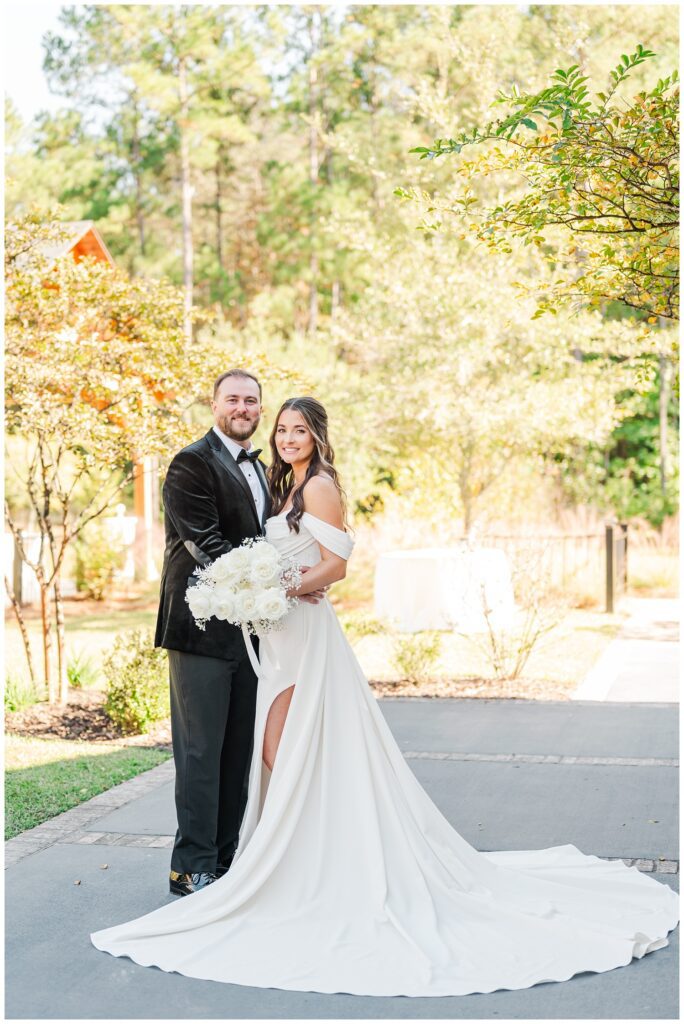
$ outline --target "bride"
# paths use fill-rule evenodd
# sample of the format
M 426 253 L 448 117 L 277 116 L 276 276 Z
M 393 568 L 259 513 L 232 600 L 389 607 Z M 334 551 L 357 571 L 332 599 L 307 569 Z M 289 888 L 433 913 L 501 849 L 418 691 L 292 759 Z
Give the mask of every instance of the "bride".
M 288 615 L 284 630 L 261 639 L 257 713 L 248 802 L 231 871 L 208 887 L 140 918 L 92 934 L 97 949 L 194 978 L 281 989 L 383 996 L 445 996 L 525 988 L 542 982 L 565 980 L 582 971 L 606 972 L 668 944 L 667 935 L 678 921 L 677 897 L 670 888 L 622 864 L 583 854 L 571 843 L 542 850 L 479 853 L 451 827 L 409 770 L 329 603 L 300 602 Z M 308 567 L 298 593 L 310 593 L 344 577 L 353 544 L 344 524 L 344 499 L 333 464 L 325 409 L 313 398 L 293 398 L 281 407 L 271 436 L 272 464 L 269 474 L 275 513 L 266 523 L 266 538 L 287 556 Z

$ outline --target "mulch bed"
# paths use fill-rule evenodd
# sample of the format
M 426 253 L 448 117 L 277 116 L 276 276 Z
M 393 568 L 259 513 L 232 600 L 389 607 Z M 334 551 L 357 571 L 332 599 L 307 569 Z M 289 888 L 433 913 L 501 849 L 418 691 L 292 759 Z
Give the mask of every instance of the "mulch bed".
M 520 699 L 565 701 L 570 699 L 572 693 L 576 688 L 576 683 L 572 682 L 564 683 L 556 680 L 538 679 L 485 679 L 476 677 L 457 679 L 439 679 L 417 685 L 407 681 L 390 682 L 382 681 L 371 681 L 372 690 L 377 697 L 440 698 Z
M 123 746 L 139 745 L 171 748 L 170 725 L 168 721 L 159 723 L 149 732 L 143 735 L 125 736 L 120 733 L 105 713 L 103 706 L 104 697 L 103 692 L 69 689 L 67 705 L 50 705 L 42 702 L 16 712 L 7 712 L 5 716 L 5 728 L 8 733 L 28 737 L 110 743 L 115 742 Z

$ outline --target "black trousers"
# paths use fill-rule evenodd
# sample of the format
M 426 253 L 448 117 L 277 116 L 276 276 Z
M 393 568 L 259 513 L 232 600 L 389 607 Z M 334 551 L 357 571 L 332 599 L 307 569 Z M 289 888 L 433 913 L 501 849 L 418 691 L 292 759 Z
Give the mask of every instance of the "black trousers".
M 178 826 L 171 861 L 171 869 L 178 872 L 214 872 L 218 863 L 225 863 L 234 852 L 246 804 L 248 776 L 253 744 L 257 680 L 247 656 L 232 661 L 169 650 L 172 743 L 176 773 L 175 796 Z

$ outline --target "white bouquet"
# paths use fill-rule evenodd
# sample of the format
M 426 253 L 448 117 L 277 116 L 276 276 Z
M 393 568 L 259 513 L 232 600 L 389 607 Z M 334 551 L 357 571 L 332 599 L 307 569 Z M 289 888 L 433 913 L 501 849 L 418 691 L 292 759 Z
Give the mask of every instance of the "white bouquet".
M 207 621 L 213 617 L 241 627 L 254 634 L 264 634 L 276 628 L 289 609 L 297 604 L 297 599 L 287 597 L 287 590 L 298 586 L 301 582 L 300 566 L 285 561 L 275 547 L 263 538 L 254 538 L 247 541 L 216 559 L 210 565 L 194 570 L 199 582 L 187 588 L 185 598 L 198 628 L 204 631 Z

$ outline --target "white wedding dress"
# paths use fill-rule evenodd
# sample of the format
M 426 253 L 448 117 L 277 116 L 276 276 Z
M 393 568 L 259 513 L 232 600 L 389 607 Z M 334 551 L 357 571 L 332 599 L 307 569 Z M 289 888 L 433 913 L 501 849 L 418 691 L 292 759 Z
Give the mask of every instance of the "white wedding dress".
M 521 989 L 546 981 L 563 981 L 582 971 L 605 972 L 668 944 L 667 934 L 678 922 L 678 898 L 670 888 L 623 864 L 585 855 L 570 843 L 541 850 L 480 853 L 460 837 L 425 793 L 404 760 L 328 600 L 316 604 L 300 603 L 288 616 L 284 629 L 261 640 L 261 669 L 248 802 L 235 859 L 229 873 L 212 885 L 137 919 L 92 934 L 97 949 L 194 978 L 280 989 L 385 996 L 443 996 Z M 291 533 L 283 515 L 267 522 L 267 540 L 302 564 L 314 565 L 321 558 L 318 543 L 346 560 L 354 545 L 347 534 L 304 512 L 299 534 Z M 295 690 L 266 793 L 261 755 L 267 712 L 277 693 L 295 683 Z

